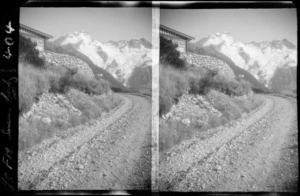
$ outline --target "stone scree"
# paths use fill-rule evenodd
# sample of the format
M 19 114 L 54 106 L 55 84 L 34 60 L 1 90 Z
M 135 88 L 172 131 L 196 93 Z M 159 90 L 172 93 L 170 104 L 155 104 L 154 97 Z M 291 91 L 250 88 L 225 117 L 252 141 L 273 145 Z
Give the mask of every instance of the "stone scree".
M 184 124 L 189 125 L 192 121 L 196 121 L 200 124 L 207 125 L 208 121 L 208 112 L 213 113 L 219 116 L 221 116 L 222 115 L 220 111 L 216 110 L 205 98 L 205 97 L 198 95 L 191 95 L 185 94 L 180 97 L 180 98 L 177 104 L 172 106 L 169 112 L 166 114 L 162 116 L 163 120 L 171 120 L 180 121 Z
M 69 55 L 62 54 L 51 52 L 40 52 L 40 57 L 42 57 L 47 62 L 56 66 L 62 66 L 66 68 L 72 69 L 77 68 L 79 73 L 83 75 L 84 75 L 90 79 L 94 78 L 94 75 L 90 67 L 84 62 L 82 60 Z
M 42 120 L 45 124 L 50 124 L 52 120 L 56 119 L 62 122 L 67 123 L 69 116 L 70 113 L 72 113 L 79 116 L 81 115 L 81 111 L 76 108 L 62 95 L 58 94 L 44 93 L 39 99 L 38 103 L 34 103 L 29 112 L 25 113 L 20 119 L 20 121 L 23 120 L 28 120 L 32 118 L 34 118 Z
M 208 56 L 195 54 L 191 53 L 181 53 L 181 58 L 185 59 L 187 63 L 191 66 L 199 67 L 203 67 L 214 71 L 218 71 L 218 72 L 223 74 L 230 78 L 234 78 L 235 77 L 234 73 L 230 67 L 229 66 L 229 65 L 222 61 L 216 58 Z

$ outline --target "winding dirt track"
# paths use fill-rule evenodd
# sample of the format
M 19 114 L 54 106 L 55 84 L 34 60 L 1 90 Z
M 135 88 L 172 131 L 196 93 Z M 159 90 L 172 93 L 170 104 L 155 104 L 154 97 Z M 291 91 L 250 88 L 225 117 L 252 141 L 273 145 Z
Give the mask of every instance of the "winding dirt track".
M 296 99 L 286 97 L 270 96 L 263 96 L 265 100 L 264 104 L 254 111 L 229 125 L 211 130 L 179 145 L 160 155 L 159 180 L 160 191 L 195 191 L 199 192 L 220 191 L 225 192 L 242 191 L 294 192 L 298 191 L 298 175 L 299 171 L 298 150 L 298 141 L 297 110 Z
M 94 121 L 88 124 L 71 129 L 60 135 L 45 141 L 41 144 L 37 145 L 28 152 L 20 153 L 18 170 L 19 189 L 24 190 L 74 190 L 78 189 L 82 190 L 149 190 L 151 186 L 151 100 L 142 97 L 131 95 L 124 95 L 124 101 L 122 105 L 102 118 Z

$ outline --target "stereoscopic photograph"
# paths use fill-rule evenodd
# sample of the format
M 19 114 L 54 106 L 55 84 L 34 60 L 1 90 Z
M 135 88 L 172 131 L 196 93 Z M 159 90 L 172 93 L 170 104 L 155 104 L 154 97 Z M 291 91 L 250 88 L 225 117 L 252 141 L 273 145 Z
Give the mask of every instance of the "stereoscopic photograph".
M 13 8 L 9 7 L 2 8 L 0 21 L 1 31 L 0 83 L 1 135 L 1 188 L 17 194 L 142 194 L 154 195 L 183 194 L 206 194 L 257 193 L 294 194 L 298 192 L 299 174 L 297 99 L 298 28 L 297 9 L 293 2 L 248 3 L 234 2 L 110 2 L 56 1 L 50 2 L 30 1 Z
M 297 13 L 294 7 L 281 9 L 160 9 L 159 99 L 159 191 L 190 192 L 297 192 L 299 174 L 297 109 Z
M 18 163 L 18 190 L 150 190 L 151 184 L 151 129 L 152 45 L 152 8 L 121 7 L 107 8 L 67 8 L 59 7 L 55 8 L 21 7 L 20 12 L 18 77 L 19 77 L 19 140 Z

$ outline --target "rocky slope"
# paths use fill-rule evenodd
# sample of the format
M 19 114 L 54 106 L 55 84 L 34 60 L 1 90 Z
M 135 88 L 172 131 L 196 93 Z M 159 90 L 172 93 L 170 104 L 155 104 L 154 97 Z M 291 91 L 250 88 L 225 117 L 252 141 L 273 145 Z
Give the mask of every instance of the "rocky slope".
M 296 110 L 296 100 L 292 98 L 269 96 L 264 96 L 265 102 L 263 105 L 242 118 L 225 126 L 209 130 L 207 132 L 201 133 L 196 137 L 181 144 L 165 152 L 160 154 L 159 181 L 160 191 L 185 191 L 183 192 L 200 191 L 219 191 L 223 192 L 244 191 L 252 192 L 255 191 L 278 192 L 298 192 L 298 175 L 299 171 L 298 148 L 298 132 Z
M 200 55 L 192 53 L 181 53 L 182 59 L 183 57 L 190 66 L 198 67 L 204 67 L 211 70 L 216 71 L 230 78 L 234 78 L 235 76 L 235 75 L 231 68 L 225 62 L 213 57 L 208 56 L 204 55 Z
M 30 119 L 39 119 L 43 121 L 44 123 L 48 124 L 59 121 L 62 125 L 67 125 L 70 115 L 75 115 L 79 116 L 81 115 L 81 111 L 74 107 L 72 103 L 67 100 L 64 96 L 60 94 L 44 93 L 39 97 L 39 101 L 38 102 L 33 104 L 29 112 L 23 114 L 19 119 L 21 125 L 30 121 Z
M 257 79 L 263 84 L 272 89 L 295 89 L 296 75 L 294 71 L 297 65 L 297 48 L 292 43 L 285 39 L 281 40 L 276 40 L 269 42 L 265 41 L 260 43 L 255 42 L 247 43 L 242 43 L 236 40 L 228 33 L 217 33 L 202 39 L 195 43 L 198 46 L 202 47 L 209 46 L 213 46 L 215 49 L 224 54 L 228 57 L 238 66 L 248 71 Z M 290 79 L 287 80 L 282 80 L 282 77 Z
M 180 98 L 177 104 L 172 106 L 169 112 L 166 114 L 162 116 L 163 121 L 161 122 L 171 120 L 180 121 L 184 124 L 188 125 L 193 122 L 195 121 L 203 126 L 207 126 L 208 122 L 208 115 L 209 113 L 213 113 L 219 116 L 223 115 L 222 114 L 212 106 L 208 100 L 203 96 L 199 95 L 191 95 L 185 94 L 180 97 Z
M 59 66 L 69 69 L 77 69 L 80 74 L 84 75 L 88 78 L 91 79 L 95 77 L 92 71 L 88 65 L 86 63 L 79 59 L 69 55 L 56 53 L 52 52 L 40 52 L 40 56 L 46 61 L 52 65 Z
M 70 44 L 76 48 L 80 52 L 89 57 L 92 62 L 96 65 L 104 69 L 113 75 L 116 79 L 127 87 L 134 86 L 134 84 L 128 82 L 133 72 L 136 68 L 149 69 L 146 67 L 151 67 L 151 44 L 144 39 L 135 39 L 128 41 L 122 40 L 117 42 L 113 41 L 105 42 L 101 42 L 97 40 L 93 40 L 89 34 L 85 32 L 74 32 L 63 36 L 60 38 L 54 41 L 55 44 L 64 45 Z M 145 71 L 143 72 L 137 72 L 140 74 L 135 74 L 134 77 L 140 78 L 143 76 L 149 77 L 149 72 Z

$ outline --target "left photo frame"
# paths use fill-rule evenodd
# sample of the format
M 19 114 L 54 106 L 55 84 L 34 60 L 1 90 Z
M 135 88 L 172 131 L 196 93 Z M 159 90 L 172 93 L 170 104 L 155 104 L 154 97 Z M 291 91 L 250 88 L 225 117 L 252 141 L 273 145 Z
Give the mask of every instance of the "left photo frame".
M 10 129 L 15 128 L 13 134 L 4 129 L 1 134 L 14 139 L 9 148 L 4 145 L 2 149 L 9 149 L 2 154 L 8 156 L 3 162 L 7 168 L 10 160 L 15 163 L 13 173 L 6 173 L 8 184 L 12 183 L 15 190 L 22 191 L 140 191 L 151 192 L 151 169 L 152 153 L 151 148 L 152 124 L 152 106 L 151 102 L 152 90 L 152 11 L 151 3 L 149 7 L 32 7 L 20 6 L 15 23 L 11 21 L 3 27 L 9 31 L 13 30 L 15 42 L 7 38 L 8 48 L 1 59 L 11 54 L 15 68 L 11 77 L 1 83 L 9 88 L 15 86 L 14 93 L 10 93 L 11 98 L 3 94 L 2 98 L 6 101 L 13 100 L 12 107 L 2 114 L 8 114 L 6 128 Z M 14 161 L 9 154 L 12 150 L 14 154 Z M 14 108 L 15 119 L 11 119 Z

